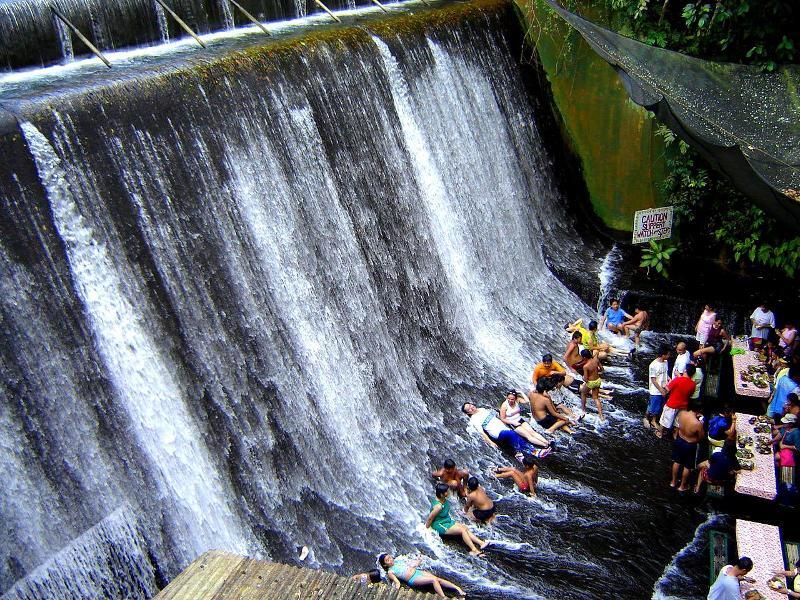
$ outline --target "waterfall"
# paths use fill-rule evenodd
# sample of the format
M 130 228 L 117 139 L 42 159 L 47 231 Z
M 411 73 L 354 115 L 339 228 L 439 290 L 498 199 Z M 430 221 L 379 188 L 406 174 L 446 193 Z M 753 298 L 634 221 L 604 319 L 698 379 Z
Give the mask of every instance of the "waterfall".
M 170 38 L 168 23 L 166 12 L 162 6 L 153 0 L 153 8 L 157 21 L 159 34 L 160 34 L 159 40 L 161 43 L 165 43 L 169 42 Z
M 133 560 L 129 598 L 143 598 L 209 547 L 293 562 L 297 545 L 312 546 L 311 564 L 349 573 L 372 564 L 376 553 L 424 551 L 443 575 L 465 582 L 473 596 L 559 597 L 568 588 L 588 597 L 613 587 L 629 598 L 651 588 L 672 555 L 694 534 L 694 518 L 678 519 L 653 471 L 662 451 L 638 430 L 637 398 L 608 404 L 608 422 L 559 441 L 558 451 L 542 464 L 541 497 L 531 502 L 491 476 L 492 468 L 509 460 L 469 431 L 458 407 L 467 400 L 494 407 L 507 386 L 523 389 L 542 352 L 563 353 L 565 320 L 594 312 L 549 270 L 544 253 L 590 284 L 595 245 L 577 234 L 545 134 L 549 115 L 525 80 L 512 50 L 519 42 L 507 5 L 457 5 L 445 22 L 410 16 L 401 33 L 385 25 L 347 29 L 339 40 L 326 35 L 214 55 L 203 66 L 134 64 L 114 81 L 58 97 L 20 101 L 21 136 L 0 136 L 12 159 L 0 167 L 0 336 L 0 477 L 11 483 L 0 513 L 8 533 L 0 544 L 0 589 L 15 598 L 45 579 L 70 579 L 86 598 L 104 595 L 99 583 L 120 564 L 114 548 Z M 494 560 L 478 561 L 420 528 L 430 506 L 431 470 L 449 456 L 478 476 L 504 509 L 488 536 L 504 541 Z M 105 568 L 93 579 L 68 575 L 93 562 Z M 641 557 L 633 570 L 621 546 Z
M 74 59 L 74 52 L 70 30 L 62 20 L 54 16 L 53 17 L 53 24 L 57 34 L 62 57 L 64 62 L 72 62 Z
M 161 43 L 170 39 L 165 33 L 164 9 L 153 0 L 59 0 L 58 7 L 71 21 L 101 49 L 108 50 Z M 64 35 L 59 24 L 53 25 L 49 0 L 2 0 L 0 4 L 0 69 L 29 68 L 56 62 L 66 57 L 62 45 Z M 166 3 L 199 34 L 235 28 L 233 10 L 228 0 L 170 0 Z M 309 4 L 304 0 L 239 0 L 239 4 L 262 21 L 277 21 L 306 17 Z M 325 3 L 333 10 L 371 5 L 370 0 L 329 0 Z M 81 44 L 78 50 L 89 53 Z
M 219 9 L 222 16 L 222 24 L 224 29 L 234 29 L 235 25 L 232 9 L 231 3 L 227 0 L 218 0 Z

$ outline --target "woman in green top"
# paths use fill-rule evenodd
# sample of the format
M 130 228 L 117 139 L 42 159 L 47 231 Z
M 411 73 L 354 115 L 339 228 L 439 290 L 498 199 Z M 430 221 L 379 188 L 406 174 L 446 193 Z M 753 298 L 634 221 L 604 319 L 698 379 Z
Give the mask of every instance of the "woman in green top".
M 454 521 L 450 515 L 450 505 L 448 497 L 450 489 L 447 484 L 439 483 L 436 487 L 436 498 L 432 501 L 430 513 L 426 521 L 426 527 L 432 528 L 442 536 L 460 536 L 465 544 L 470 548 L 470 554 L 477 556 L 484 555 L 481 551 L 488 543 L 480 539 L 469 531 L 467 527 Z

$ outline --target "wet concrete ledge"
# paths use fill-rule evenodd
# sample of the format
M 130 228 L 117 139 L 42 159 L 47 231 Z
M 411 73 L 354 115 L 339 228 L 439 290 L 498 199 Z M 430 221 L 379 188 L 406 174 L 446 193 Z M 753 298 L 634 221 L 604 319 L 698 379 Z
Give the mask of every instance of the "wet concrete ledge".
M 398 590 L 386 584 L 364 585 L 348 578 L 324 571 L 297 567 L 249 558 L 213 549 L 201 555 L 156 596 L 153 600 L 289 600 L 312 599 L 321 600 L 368 599 L 385 600 L 406 599 L 425 600 L 436 598 L 433 594 L 415 592 L 406 588 Z

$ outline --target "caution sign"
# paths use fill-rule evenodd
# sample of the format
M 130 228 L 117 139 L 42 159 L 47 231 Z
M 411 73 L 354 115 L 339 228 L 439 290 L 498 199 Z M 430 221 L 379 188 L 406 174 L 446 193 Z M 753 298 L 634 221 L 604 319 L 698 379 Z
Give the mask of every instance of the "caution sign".
M 652 240 L 658 240 L 670 238 L 672 233 L 673 211 L 673 206 L 659 207 L 635 212 L 633 227 L 633 243 L 646 243 Z

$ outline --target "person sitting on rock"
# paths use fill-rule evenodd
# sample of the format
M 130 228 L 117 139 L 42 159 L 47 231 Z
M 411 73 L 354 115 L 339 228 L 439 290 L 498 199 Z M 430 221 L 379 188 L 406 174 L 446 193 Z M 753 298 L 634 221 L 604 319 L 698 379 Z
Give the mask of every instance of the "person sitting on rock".
M 490 523 L 496 516 L 495 504 L 494 503 L 476 477 L 472 476 L 467 481 L 467 501 L 464 508 L 466 514 L 479 523 L 484 524 Z
M 466 492 L 464 486 L 464 481 L 469 477 L 469 471 L 457 469 L 455 462 L 451 459 L 446 459 L 443 463 L 443 467 L 430 475 L 435 479 L 437 479 L 446 484 L 453 490 L 457 492 L 460 497 L 466 497 Z

